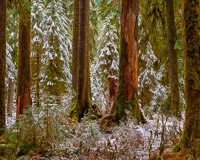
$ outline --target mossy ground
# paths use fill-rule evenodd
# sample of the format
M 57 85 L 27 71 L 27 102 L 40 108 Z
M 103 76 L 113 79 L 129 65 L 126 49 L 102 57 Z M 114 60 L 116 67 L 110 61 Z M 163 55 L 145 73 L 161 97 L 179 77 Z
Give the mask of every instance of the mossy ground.
M 69 113 L 70 116 L 72 120 L 76 121 L 80 121 L 83 116 L 89 112 L 90 112 L 97 118 L 101 118 L 102 116 L 101 112 L 98 106 L 98 105 L 95 104 L 91 105 L 86 105 L 86 107 L 84 107 L 84 109 L 81 107 L 79 103 L 76 103 Z

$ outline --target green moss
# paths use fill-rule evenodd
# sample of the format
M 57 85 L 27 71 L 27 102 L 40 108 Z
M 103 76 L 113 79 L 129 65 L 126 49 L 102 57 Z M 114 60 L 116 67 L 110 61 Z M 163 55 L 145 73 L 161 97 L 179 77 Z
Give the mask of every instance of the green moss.
M 140 122 L 145 123 L 146 121 L 138 105 L 138 103 L 136 95 L 135 94 L 134 98 L 128 101 L 126 101 L 124 96 L 119 97 L 117 103 L 114 105 L 116 105 L 116 109 L 111 115 L 111 116 L 113 120 L 113 121 L 118 122 L 120 120 L 127 120 L 127 117 L 133 117 L 136 121 L 138 123 Z
M 172 152 L 177 152 L 181 151 L 181 147 L 180 144 L 175 145 L 172 149 Z
M 163 160 L 163 158 L 159 156 L 159 157 L 156 158 L 156 160 Z
M 72 109 L 69 114 L 71 115 L 69 116 L 73 119 L 71 120 L 78 121 L 79 121 L 81 117 L 81 109 L 79 104 L 78 106 L 77 102 Z
M 29 142 L 25 143 L 20 143 L 19 149 L 20 149 L 18 153 L 19 156 L 28 154 L 30 151 L 35 149 L 35 147 L 33 143 L 32 142 Z
M 182 149 L 187 148 L 195 148 L 195 152 L 199 152 L 198 149 L 200 147 L 199 143 L 200 135 L 200 117 L 198 113 L 200 112 L 200 91 L 199 93 L 200 80 L 199 75 L 200 77 L 199 68 L 200 61 L 199 56 L 200 56 L 199 49 L 200 47 L 199 42 L 200 38 L 199 33 L 199 21 L 197 21 L 197 19 L 199 20 L 199 1 L 193 0 L 190 1 L 188 0 L 184 2 L 184 17 L 185 27 L 184 29 L 186 46 L 185 54 L 186 52 L 185 59 L 184 69 L 185 91 L 186 110 L 185 117 L 185 124 L 183 134 L 181 140 L 181 147 Z
M 90 111 L 92 111 L 92 112 L 97 118 L 101 118 L 102 116 L 102 114 L 97 104 L 93 104 L 92 106 L 88 106 L 90 107 Z
M 118 111 L 116 109 L 112 114 L 111 116 L 113 121 L 116 122 L 118 121 Z
M 14 155 L 15 150 L 15 146 L 14 146 L 11 144 L 6 145 L 8 144 L 0 144 L 0 156 L 6 156 L 10 157 L 13 153 Z
M 0 142 L 0 144 L 7 144 L 8 143 L 6 139 L 2 139 Z
M 5 155 L 6 152 L 8 147 L 7 146 L 6 144 L 0 144 L 0 155 L 3 155 L 1 156 Z
M 76 121 L 80 121 L 81 119 L 84 115 L 85 114 L 89 113 L 87 112 L 89 111 L 98 118 L 101 118 L 102 116 L 102 115 L 98 106 L 99 105 L 93 104 L 95 105 L 86 105 L 86 106 L 81 108 L 81 107 L 77 102 L 72 109 L 69 114 L 71 115 L 69 116 L 73 119 L 72 120 Z

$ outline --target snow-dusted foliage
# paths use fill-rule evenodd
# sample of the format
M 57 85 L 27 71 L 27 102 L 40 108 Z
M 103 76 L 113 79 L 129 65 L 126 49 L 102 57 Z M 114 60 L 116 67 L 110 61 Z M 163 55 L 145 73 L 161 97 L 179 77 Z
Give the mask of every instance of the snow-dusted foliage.
M 37 64 L 32 64 L 34 68 L 39 64 L 39 72 L 35 77 L 40 80 L 40 90 L 43 94 L 42 99 L 45 101 L 44 104 L 55 105 L 59 103 L 59 96 L 67 92 L 67 87 L 70 88 L 71 84 L 71 74 L 70 70 L 71 56 L 70 52 L 72 47 L 71 40 L 72 39 L 71 34 L 71 21 L 67 17 L 65 10 L 64 5 L 62 0 L 54 0 L 45 2 L 41 0 L 33 0 L 32 15 L 34 23 L 32 29 L 33 34 L 32 45 L 33 46 L 32 51 L 32 59 Z
M 165 64 L 162 64 L 156 71 L 155 67 L 153 67 L 155 63 L 160 63 L 159 60 L 154 54 L 151 48 L 151 46 L 152 45 L 148 44 L 146 53 L 143 53 L 139 52 L 139 57 L 141 61 L 145 64 L 144 66 L 140 68 L 139 73 L 138 80 L 138 84 L 140 100 L 141 104 L 142 99 L 144 95 L 143 94 L 147 95 L 144 92 L 145 88 L 147 93 L 148 91 L 151 95 L 151 97 L 149 101 L 149 106 L 153 107 L 158 105 L 161 102 L 167 98 L 168 92 L 168 87 L 163 85 L 162 82 L 165 70 Z M 143 104 L 142 107 L 144 107 Z
M 33 0 L 32 3 L 32 13 L 31 11 L 32 19 L 32 29 L 33 35 L 32 42 L 33 46 L 36 42 L 36 44 L 41 44 L 42 42 L 42 37 L 43 33 L 42 29 L 43 29 L 41 25 L 41 21 L 43 20 L 44 16 L 43 12 L 45 9 L 45 8 L 44 4 L 42 0 Z M 37 50 L 33 47 L 32 46 L 32 51 L 31 53 L 33 57 L 36 53 L 37 54 L 35 50 Z
M 110 75 L 110 71 L 112 71 L 112 74 L 116 76 L 117 77 L 118 68 L 119 62 L 119 55 L 118 51 L 119 47 L 118 44 L 119 38 L 117 35 L 117 30 L 115 26 L 111 24 L 111 18 L 113 17 L 106 17 L 105 21 L 101 30 L 98 40 L 100 42 L 98 47 L 99 61 L 99 65 L 98 63 L 100 70 L 100 74 L 106 78 Z
M 6 51 L 6 55 L 7 67 L 6 65 L 7 70 L 7 74 L 8 76 L 10 71 L 11 72 L 15 78 L 17 75 L 17 70 L 16 61 L 18 49 L 18 23 L 19 17 L 17 13 L 14 13 L 16 12 L 12 10 L 8 10 L 7 14 L 8 18 L 7 25 L 7 38 Z
M 12 58 L 11 54 L 13 51 L 12 47 L 7 43 L 6 46 L 6 61 L 7 75 L 9 71 L 10 72 L 14 74 L 16 77 L 16 73 L 17 71 L 16 66 L 13 61 Z
M 94 62 L 91 68 L 91 76 L 93 99 L 97 104 L 102 107 L 103 110 L 105 110 L 107 105 L 108 105 L 108 88 L 109 88 L 108 84 L 108 80 L 110 77 L 115 78 L 119 77 L 118 76 L 119 56 L 118 50 L 119 48 L 119 38 L 117 34 L 117 30 L 115 26 L 111 24 L 112 16 L 107 16 L 103 24 L 98 38 L 97 41 L 99 43 L 97 53 L 98 53 L 98 57 Z
M 63 74 L 64 72 L 67 77 L 67 83 L 71 83 L 71 75 L 69 67 L 71 59 L 71 53 L 70 55 L 71 47 L 71 35 L 69 26 L 71 22 L 66 16 L 65 12 L 64 11 L 63 4 L 61 0 L 53 0 L 47 4 L 47 8 L 44 13 L 44 20 L 40 23 L 43 27 L 44 44 L 43 48 L 45 49 L 45 56 L 42 62 L 47 65 L 51 60 L 59 58 L 60 62 L 63 63 L 62 70 L 63 68 Z M 56 69 L 56 64 L 53 64 Z
M 44 3 L 42 0 L 33 0 L 32 3 L 32 13 L 31 11 L 32 19 L 32 24 L 31 31 L 32 35 L 31 44 L 31 60 L 32 78 L 32 87 L 31 89 L 33 105 L 41 106 L 40 105 L 40 96 L 42 93 L 41 86 L 41 81 L 42 77 L 41 72 L 42 74 L 42 69 L 41 58 L 44 52 L 43 48 L 43 26 L 41 26 L 41 23 L 44 17 L 45 4 Z
M 105 85 L 104 83 L 106 82 L 102 82 L 97 72 L 98 72 L 98 63 L 97 65 L 98 60 L 96 58 L 93 62 L 92 66 L 91 64 L 91 70 L 90 68 L 91 74 L 90 73 L 91 81 L 91 86 L 92 96 L 92 100 L 93 102 L 98 104 L 98 105 L 101 109 L 103 111 L 107 110 L 106 109 L 106 107 L 108 103 L 108 90 L 105 91 Z
M 42 60 L 42 63 L 47 66 L 52 65 L 51 67 L 55 69 L 61 67 L 60 69 L 67 78 L 66 81 L 68 84 L 71 83 L 71 75 L 69 65 L 70 67 L 71 56 L 70 52 L 71 48 L 71 37 L 69 25 L 71 22 L 66 16 L 65 12 L 64 11 L 63 4 L 61 0 L 53 0 L 48 3 L 46 8 L 47 8 L 44 12 L 44 20 L 40 23 L 43 27 L 44 46 L 43 47 L 45 50 L 45 54 Z M 47 84 L 51 84 L 55 82 L 49 81 L 48 80 Z M 62 77 L 61 79 L 65 80 Z

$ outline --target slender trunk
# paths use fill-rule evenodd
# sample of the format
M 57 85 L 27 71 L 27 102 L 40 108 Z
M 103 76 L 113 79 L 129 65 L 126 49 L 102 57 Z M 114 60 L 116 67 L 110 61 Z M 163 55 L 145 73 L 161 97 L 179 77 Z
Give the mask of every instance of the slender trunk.
M 89 92 L 89 69 L 89 64 L 88 66 L 89 60 L 89 0 L 80 0 L 80 32 L 79 51 L 79 63 L 78 86 L 78 102 L 81 107 L 83 111 L 87 109 L 91 104 L 90 105 Z
M 117 100 L 112 111 L 112 117 L 114 121 L 118 121 L 122 119 L 127 117 L 127 115 L 133 116 L 138 122 L 140 121 L 144 122 L 145 121 L 143 116 L 140 110 L 138 102 L 137 88 L 138 70 L 138 46 L 137 37 L 138 13 L 138 0 L 123 0 L 122 2 L 121 25 L 121 51 L 120 55 L 119 78 L 119 87 L 117 93 Z
M 14 78 L 12 76 L 12 74 L 11 74 L 8 79 L 8 98 L 7 109 L 8 115 L 12 117 L 13 106 L 13 102 L 14 90 Z
M 185 62 L 184 66 L 185 94 L 186 107 L 185 116 L 185 122 L 183 134 L 182 139 L 182 148 L 194 148 L 195 151 L 199 151 L 200 145 L 200 68 L 199 70 L 200 64 L 200 30 L 199 26 L 200 16 L 199 17 L 200 4 L 199 0 L 184 0 L 184 29 L 186 41 Z
M 174 15 L 174 11 L 173 0 L 166 0 L 166 6 L 167 24 L 167 29 L 168 35 L 167 33 L 168 41 L 169 60 L 169 78 L 171 93 L 171 110 L 172 110 L 174 115 L 178 117 L 180 116 L 180 109 L 179 94 L 179 90 L 178 71 L 178 66 L 177 57 L 177 53 L 175 49 L 176 37 L 176 33 Z
M 76 92 L 77 94 L 78 85 L 77 81 L 78 73 L 78 61 L 79 45 L 79 15 L 80 17 L 79 12 L 79 1 L 81 0 L 74 0 L 73 13 L 74 11 L 73 22 L 73 32 L 72 49 L 72 84 L 73 88 Z
M 6 126 L 6 121 L 5 108 L 6 90 L 5 80 L 6 72 L 6 17 L 7 19 L 6 14 L 7 5 L 6 0 L 1 0 L 0 3 L 0 136 L 4 134 L 4 130 Z
M 23 4 L 23 8 L 20 9 L 19 28 L 19 43 L 18 62 L 18 67 L 17 86 L 17 115 L 23 114 L 25 109 L 29 106 L 31 105 L 31 101 L 30 88 L 31 84 L 30 65 L 30 50 L 31 30 L 31 10 L 24 6 L 26 4 Z

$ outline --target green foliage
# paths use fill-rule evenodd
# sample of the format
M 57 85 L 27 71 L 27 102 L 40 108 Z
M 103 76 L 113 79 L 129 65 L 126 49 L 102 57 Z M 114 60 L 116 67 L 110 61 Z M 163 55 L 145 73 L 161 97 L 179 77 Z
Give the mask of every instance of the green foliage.
M 12 156 L 10 155 L 13 155 L 15 150 L 14 146 L 11 144 L 0 144 L 0 156 L 8 157 L 7 158 Z M 1 157 L 0 158 L 1 160 Z
M 181 151 L 181 147 L 180 144 L 175 145 L 172 149 L 172 152 L 177 152 Z
M 64 108 L 60 106 L 53 107 L 47 106 L 49 107 L 29 107 L 24 115 L 20 115 L 18 119 L 15 124 L 14 124 L 8 129 L 7 134 L 10 144 L 13 144 L 10 146 L 14 146 L 15 152 L 18 155 L 25 155 L 31 151 L 31 150 L 45 155 L 48 151 L 49 152 L 55 151 L 55 149 L 59 150 L 61 148 L 61 144 L 66 138 L 66 130 L 68 130 L 67 122 L 63 113 Z
M 32 78 L 33 80 L 32 87 L 33 103 L 40 107 L 42 102 L 45 104 L 61 105 L 59 98 L 60 97 L 65 94 L 71 94 L 71 74 L 70 70 L 71 62 L 71 21 L 67 18 L 68 8 L 66 7 L 64 2 L 60 0 L 58 1 L 52 0 L 54 1 L 33 0 L 32 13 L 32 48 L 31 58 L 32 62 Z
M 156 158 L 156 160 L 163 160 L 163 158 L 159 156 L 159 157 Z

